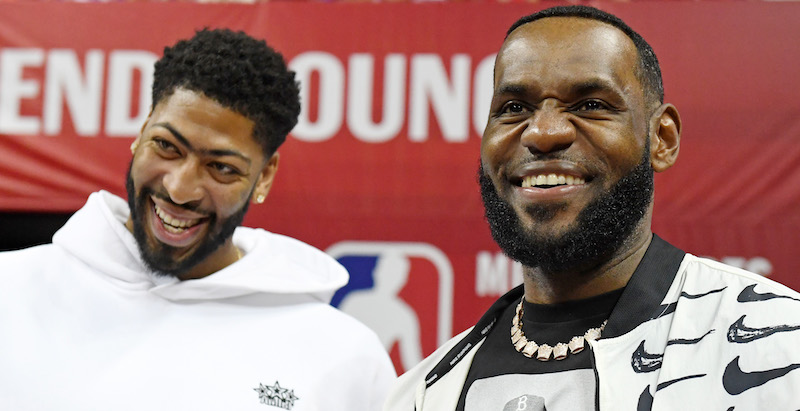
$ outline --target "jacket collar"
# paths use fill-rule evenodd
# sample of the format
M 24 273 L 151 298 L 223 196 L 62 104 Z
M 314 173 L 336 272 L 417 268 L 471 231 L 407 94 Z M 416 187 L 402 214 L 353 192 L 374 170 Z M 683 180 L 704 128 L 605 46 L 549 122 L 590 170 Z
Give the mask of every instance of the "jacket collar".
M 613 310 L 603 333 L 604 338 L 616 337 L 631 331 L 637 326 L 657 316 L 661 303 L 664 299 L 686 253 L 654 234 L 649 246 Z M 426 387 L 429 387 L 453 368 L 471 350 L 488 335 L 505 309 L 509 306 L 518 302 L 524 293 L 523 285 L 519 285 L 495 301 L 467 335 L 452 348 L 431 371 L 425 378 Z
M 657 316 L 661 310 L 660 305 L 666 296 L 669 289 L 685 256 L 685 252 L 673 246 L 654 234 L 651 243 L 646 251 L 644 256 L 625 288 L 619 300 L 612 311 L 603 333 L 603 338 L 610 338 L 619 336 L 629 332 L 639 325 Z

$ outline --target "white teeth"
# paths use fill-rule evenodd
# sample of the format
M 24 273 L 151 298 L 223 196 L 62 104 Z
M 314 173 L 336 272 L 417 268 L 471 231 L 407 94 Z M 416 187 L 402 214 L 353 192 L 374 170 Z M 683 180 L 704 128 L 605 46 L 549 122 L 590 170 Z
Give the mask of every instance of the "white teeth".
M 182 232 L 185 231 L 185 228 L 177 228 L 172 226 L 168 224 L 165 224 L 164 227 L 169 232 L 177 234 Z
M 543 185 L 547 184 L 547 176 L 545 175 L 540 175 L 536 177 L 535 181 L 535 185 Z
M 549 174 L 544 174 L 527 176 L 523 178 L 521 186 L 525 188 L 548 185 L 546 186 L 565 185 L 580 185 L 585 184 L 585 180 L 582 178 L 569 175 L 551 173 Z
M 155 208 L 156 213 L 161 220 L 165 223 L 165 229 L 173 233 L 180 233 L 185 229 L 193 226 L 198 223 L 199 219 L 181 220 L 174 218 L 166 213 L 166 212 L 156 205 Z

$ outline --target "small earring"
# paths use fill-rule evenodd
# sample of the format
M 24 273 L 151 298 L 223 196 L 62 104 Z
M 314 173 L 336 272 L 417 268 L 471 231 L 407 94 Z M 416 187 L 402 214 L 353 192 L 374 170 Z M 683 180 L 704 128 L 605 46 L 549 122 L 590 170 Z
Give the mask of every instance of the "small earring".
M 265 201 L 265 197 L 267 197 L 263 194 L 258 194 L 255 200 L 255 201 L 257 204 L 261 204 Z
M 135 152 L 138 147 L 138 140 L 136 140 L 131 144 L 130 149 L 132 154 L 135 154 Z

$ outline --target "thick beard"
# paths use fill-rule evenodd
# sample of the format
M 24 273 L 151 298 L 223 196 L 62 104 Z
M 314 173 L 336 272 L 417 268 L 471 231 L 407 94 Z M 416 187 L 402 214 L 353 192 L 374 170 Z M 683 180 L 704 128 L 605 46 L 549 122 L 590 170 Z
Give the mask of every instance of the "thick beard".
M 545 273 L 579 272 L 595 267 L 613 256 L 625 243 L 645 216 L 652 200 L 654 186 L 653 171 L 649 159 L 649 149 L 645 149 L 641 162 L 610 189 L 580 212 L 574 225 L 559 237 L 544 235 L 533 230 L 525 230 L 513 208 L 499 196 L 491 179 L 485 175 L 482 164 L 479 169 L 479 180 L 486 217 L 494 239 L 506 255 L 528 267 L 541 269 Z M 555 216 L 558 208 L 533 207 L 530 211 L 538 221 L 545 222 Z
M 196 207 L 175 204 L 167 196 L 161 195 L 148 188 L 143 187 L 137 196 L 129 168 L 126 183 L 126 187 L 133 228 L 133 233 L 142 259 L 148 269 L 157 275 L 178 278 L 202 262 L 218 249 L 232 236 L 234 231 L 242 222 L 249 206 L 248 200 L 239 210 L 226 219 L 218 220 L 216 215 L 211 215 L 208 222 L 209 228 L 205 238 L 190 255 L 185 255 L 179 260 L 173 259 L 180 249 L 154 240 L 158 245 L 152 246 L 144 227 L 145 223 L 143 216 L 150 212 L 149 201 L 149 196 L 155 196 L 174 205 L 195 211 Z

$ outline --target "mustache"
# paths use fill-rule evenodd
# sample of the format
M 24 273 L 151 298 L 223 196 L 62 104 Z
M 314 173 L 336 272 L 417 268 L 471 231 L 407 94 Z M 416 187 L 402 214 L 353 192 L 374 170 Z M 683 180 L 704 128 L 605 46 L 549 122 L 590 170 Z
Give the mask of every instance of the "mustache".
M 524 157 L 507 164 L 507 169 L 520 168 L 532 163 L 536 163 L 548 161 L 559 161 L 563 162 L 583 165 L 586 168 L 592 168 L 594 163 L 589 161 L 583 156 L 558 152 L 553 153 L 529 153 Z
M 153 197 L 165 202 L 175 207 L 181 208 L 193 212 L 203 214 L 208 216 L 212 216 L 213 212 L 202 208 L 199 201 L 190 202 L 182 204 L 179 204 L 173 201 L 167 193 L 159 192 L 147 187 L 143 187 L 140 192 L 140 198 Z

